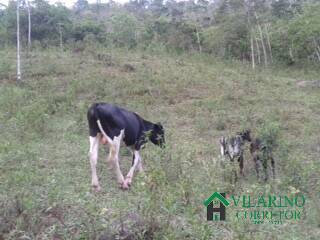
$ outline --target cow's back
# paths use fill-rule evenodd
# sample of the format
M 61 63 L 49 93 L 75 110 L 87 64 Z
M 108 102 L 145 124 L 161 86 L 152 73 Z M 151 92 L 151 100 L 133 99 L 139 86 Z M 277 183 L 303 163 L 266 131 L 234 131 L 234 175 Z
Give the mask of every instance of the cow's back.
M 124 135 L 124 142 L 129 146 L 134 145 L 140 136 L 141 132 L 141 120 L 137 114 L 114 105 L 106 103 L 96 103 L 91 106 L 88 111 L 88 119 L 90 131 L 90 135 L 92 134 L 96 134 L 100 131 L 97 124 L 97 120 L 99 119 L 104 130 L 108 136 L 112 139 L 120 134 L 120 132 L 123 128 L 125 130 Z

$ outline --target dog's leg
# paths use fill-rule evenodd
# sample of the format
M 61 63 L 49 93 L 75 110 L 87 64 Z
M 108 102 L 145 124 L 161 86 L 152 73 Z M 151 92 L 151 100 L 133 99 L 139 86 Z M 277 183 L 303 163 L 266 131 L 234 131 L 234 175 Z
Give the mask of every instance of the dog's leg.
M 233 161 L 231 162 L 232 166 L 232 170 L 234 174 L 234 182 L 235 184 L 238 180 L 237 169 L 236 163 Z
M 239 161 L 240 175 L 244 176 L 243 167 L 244 169 L 244 162 L 243 153 L 241 153 L 238 160 Z
M 265 183 L 267 181 L 269 177 L 268 172 L 268 160 L 267 156 L 263 156 L 262 162 L 264 170 L 265 175 L 264 179 Z
M 232 171 L 234 175 L 234 182 L 232 180 L 232 176 L 231 178 L 231 182 L 235 183 L 238 181 L 237 170 L 235 168 L 237 167 L 233 166 L 232 167 Z
M 273 179 L 275 179 L 275 162 L 273 156 L 270 156 L 271 161 L 271 165 L 272 169 Z
M 260 180 L 259 171 L 261 166 L 261 162 L 259 156 L 255 155 L 253 159 L 254 159 L 255 164 L 255 168 L 257 176 L 257 179 Z

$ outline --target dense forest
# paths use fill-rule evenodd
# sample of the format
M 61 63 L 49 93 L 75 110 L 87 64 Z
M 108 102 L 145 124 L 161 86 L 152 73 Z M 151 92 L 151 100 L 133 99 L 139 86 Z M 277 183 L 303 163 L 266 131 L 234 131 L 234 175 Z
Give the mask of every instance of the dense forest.
M 47 48 L 51 46 L 58 46 L 64 48 L 82 49 L 87 44 L 95 44 L 112 47 L 138 48 L 156 51 L 196 52 L 212 54 L 217 57 L 228 59 L 236 59 L 252 63 L 253 68 L 257 65 L 269 65 L 273 63 L 297 64 L 320 63 L 320 3 L 315 0 L 201 0 L 178 1 L 170 0 L 132 0 L 124 4 L 120 4 L 111 0 L 107 3 L 102 3 L 90 4 L 85 0 L 78 0 L 74 6 L 70 9 L 61 4 L 51 5 L 44 0 L 29 1 L 23 0 L 19 2 L 20 18 L 20 28 L 22 48 L 27 45 L 30 18 L 30 47 L 38 47 Z M 10 1 L 8 6 L 0 5 L 0 46 L 14 46 L 16 41 L 16 19 L 17 1 Z

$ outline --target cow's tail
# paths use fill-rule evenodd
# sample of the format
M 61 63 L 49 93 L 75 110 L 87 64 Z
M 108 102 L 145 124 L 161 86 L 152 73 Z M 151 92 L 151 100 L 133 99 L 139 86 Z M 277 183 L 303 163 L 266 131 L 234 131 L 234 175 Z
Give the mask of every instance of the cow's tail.
M 96 137 L 99 132 L 100 132 L 99 128 L 97 124 L 97 104 L 92 104 L 90 108 L 89 108 L 87 113 L 87 117 L 89 128 L 89 135 L 92 137 Z
M 103 136 L 104 138 L 105 136 L 105 138 L 110 145 L 112 142 L 111 138 L 108 136 L 107 135 L 103 129 L 103 127 L 102 126 L 99 118 L 97 118 L 97 123 L 100 130 Z
M 89 126 L 89 132 L 90 136 L 94 137 L 97 136 L 98 133 L 101 132 L 102 136 L 105 138 L 108 143 L 110 143 L 113 141 L 107 135 L 104 130 L 102 126 L 101 122 L 99 118 L 98 109 L 99 104 L 98 103 L 94 103 L 89 109 L 87 114 Z

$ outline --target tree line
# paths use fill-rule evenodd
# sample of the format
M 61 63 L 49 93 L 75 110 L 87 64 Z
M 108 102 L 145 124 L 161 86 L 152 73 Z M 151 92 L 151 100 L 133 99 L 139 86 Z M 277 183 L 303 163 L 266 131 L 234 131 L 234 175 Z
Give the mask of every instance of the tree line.
M 51 5 L 46 0 L 21 1 L 10 1 L 8 6 L 0 5 L 0 46 L 4 47 L 15 45 L 17 40 L 17 10 L 19 10 L 20 32 L 21 45 L 29 48 L 58 46 L 62 49 L 78 45 L 84 42 L 99 44 L 110 47 L 140 48 L 161 51 L 165 50 L 181 52 L 195 52 L 211 54 L 226 59 L 236 59 L 251 62 L 253 69 L 258 65 L 267 66 L 275 62 L 282 62 L 288 64 L 311 62 L 320 63 L 320 3 L 316 0 L 193 0 L 186 1 L 164 0 L 132 0 L 124 4 L 120 4 L 111 0 L 107 3 L 100 3 L 90 4 L 85 0 L 78 0 L 71 9 L 59 4 Z

